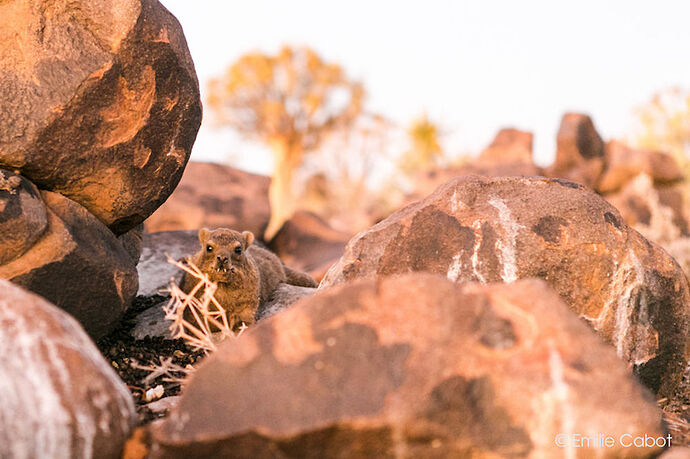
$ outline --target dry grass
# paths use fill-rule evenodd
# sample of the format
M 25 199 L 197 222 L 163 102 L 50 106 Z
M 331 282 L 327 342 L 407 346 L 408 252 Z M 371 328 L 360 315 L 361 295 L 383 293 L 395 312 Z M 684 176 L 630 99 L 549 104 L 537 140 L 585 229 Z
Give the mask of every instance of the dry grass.
M 244 322 L 237 333 L 232 332 L 233 324 L 228 319 L 226 313 L 214 296 L 217 286 L 191 262 L 186 263 L 174 260 L 168 256 L 167 261 L 199 280 L 188 295 L 172 279 L 167 290 L 170 295 L 170 301 L 163 307 L 166 319 L 170 320 L 172 334 L 175 339 L 181 338 L 196 350 L 200 349 L 208 353 L 215 351 L 219 343 L 229 336 L 239 337 L 247 327 Z M 186 378 L 196 369 L 190 365 L 183 367 L 173 362 L 171 357 L 161 359 L 159 364 L 142 365 L 135 361 L 131 364 L 133 368 L 150 372 L 142 381 L 146 387 L 159 378 L 161 382 L 184 384 Z
M 234 324 L 229 322 L 226 311 L 214 297 L 217 286 L 191 262 L 185 263 L 168 258 L 168 262 L 181 269 L 198 280 L 194 288 L 187 294 L 172 280 L 168 289 L 171 299 L 164 308 L 166 319 L 172 321 L 171 329 L 175 338 L 182 338 L 194 348 L 212 352 L 216 350 L 217 344 L 229 336 L 240 336 L 247 326 L 243 323 L 237 335 L 232 332 Z
M 686 446 L 690 445 L 690 422 L 678 413 L 670 409 L 663 409 L 663 417 L 671 435 L 673 446 Z
M 135 361 L 132 363 L 132 367 L 138 369 L 149 371 L 150 373 L 147 377 L 142 380 L 147 387 L 157 378 L 163 376 L 162 381 L 182 384 L 187 376 L 193 372 L 195 368 L 190 365 L 183 367 L 172 362 L 173 358 L 170 357 L 161 359 L 160 364 L 147 366 L 148 365 L 142 365 Z
M 672 445 L 677 446 L 690 446 L 690 364 L 686 369 L 682 380 L 674 395 L 669 399 L 664 399 L 657 401 L 661 409 L 662 407 L 664 421 L 668 427 L 672 437 Z

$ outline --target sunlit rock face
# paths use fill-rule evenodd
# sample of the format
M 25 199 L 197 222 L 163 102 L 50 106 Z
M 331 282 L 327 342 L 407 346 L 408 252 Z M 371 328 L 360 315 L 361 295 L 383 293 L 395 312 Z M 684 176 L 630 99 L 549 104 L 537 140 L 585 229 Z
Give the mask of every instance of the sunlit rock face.
M 650 177 L 654 185 L 661 187 L 675 183 L 683 180 L 683 173 L 673 157 L 661 152 L 632 148 L 618 141 L 611 141 L 606 144 L 605 149 L 606 170 L 599 179 L 596 188 L 598 192 L 605 194 L 618 191 L 640 174 L 644 174 Z
M 490 178 L 467 176 L 451 180 L 425 199 L 410 205 L 349 241 L 342 258 L 329 270 L 321 284 L 322 288 L 357 279 L 421 271 L 443 274 L 453 281 L 510 282 L 524 278 L 541 278 L 551 285 L 571 309 L 587 322 L 615 347 L 619 356 L 630 364 L 648 386 L 662 394 L 670 394 L 680 380 L 688 358 L 688 333 L 690 326 L 688 283 L 677 263 L 663 250 L 627 226 L 616 209 L 599 196 L 585 187 L 565 180 L 541 178 Z
M 102 337 L 114 327 L 129 306 L 137 291 L 138 281 L 136 266 L 138 255 L 135 249 L 128 251 L 123 240 L 118 238 L 102 223 L 82 206 L 59 194 L 42 190 L 36 196 L 40 205 L 30 211 L 45 212 L 45 227 L 40 235 L 22 255 L 0 265 L 0 276 L 44 297 L 74 316 L 94 339 Z M 11 246 L 0 241 L 0 252 Z M 0 211 L 0 220 L 5 213 Z M 0 201 L 4 194 L 0 190 Z
M 345 245 L 352 235 L 334 229 L 325 221 L 316 215 L 306 211 L 297 211 L 281 228 L 269 244 L 269 248 L 275 252 L 287 265 L 306 272 L 318 281 L 322 279 L 328 268 L 342 256 Z
M 544 172 L 547 176 L 562 178 L 586 185 L 594 188 L 605 166 L 604 142 L 597 132 L 591 119 L 588 115 L 576 113 L 568 113 L 563 116 L 557 136 L 557 148 L 555 162 Z
M 120 380 L 78 323 L 66 313 L 43 299 L 0 278 L 0 458 L 118 458 L 136 420 L 136 415 L 131 397 L 124 383 Z
M 47 225 L 47 213 L 36 186 L 21 176 L 11 171 L 0 169 L 0 265 L 10 262 L 25 253 L 41 236 L 45 232 Z
M 296 303 L 293 308 L 263 321 L 235 340 L 228 340 L 195 372 L 178 405 L 162 423 L 151 427 L 151 457 L 528 457 L 532 458 L 565 456 L 620 457 L 628 453 L 618 442 L 614 447 L 560 448 L 555 445 L 556 435 L 592 432 L 618 439 L 623 435 L 660 437 L 664 434 L 660 413 L 650 392 L 635 380 L 613 350 L 582 322 L 542 280 L 523 280 L 508 284 L 456 284 L 441 276 L 418 273 L 410 275 L 358 281 L 323 290 Z M 635 455 L 646 457 L 657 451 L 657 447 L 635 449 Z
M 219 164 L 191 161 L 187 165 L 179 185 L 170 197 L 145 223 L 147 232 L 154 232 L 184 230 L 197 230 L 204 227 L 211 228 L 225 227 L 241 231 L 252 231 L 258 238 L 265 232 L 270 216 L 268 193 L 270 177 L 250 173 L 234 168 Z
M 181 176 L 201 121 L 201 107 L 197 78 L 180 25 L 157 0 L 109 0 L 62 2 L 7 0 L 0 4 L 0 98 L 0 166 L 18 171 L 39 187 L 63 194 L 86 208 L 114 232 L 121 234 L 139 224 L 169 196 Z

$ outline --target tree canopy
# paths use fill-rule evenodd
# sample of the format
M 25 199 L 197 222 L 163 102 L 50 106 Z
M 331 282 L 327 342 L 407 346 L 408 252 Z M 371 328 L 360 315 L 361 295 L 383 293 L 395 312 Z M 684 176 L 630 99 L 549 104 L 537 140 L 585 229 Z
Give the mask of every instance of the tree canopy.
M 364 91 L 362 85 L 349 79 L 339 65 L 325 62 L 312 49 L 285 47 L 275 55 L 259 53 L 250 53 L 243 56 L 229 67 L 223 77 L 210 81 L 208 103 L 220 123 L 234 128 L 247 137 L 267 143 L 272 149 L 274 156 L 274 172 L 269 194 L 272 210 L 271 220 L 265 234 L 267 239 L 271 238 L 294 211 L 294 195 L 292 177 L 295 170 L 302 162 L 304 154 L 317 149 L 329 134 L 349 126 L 361 114 Z

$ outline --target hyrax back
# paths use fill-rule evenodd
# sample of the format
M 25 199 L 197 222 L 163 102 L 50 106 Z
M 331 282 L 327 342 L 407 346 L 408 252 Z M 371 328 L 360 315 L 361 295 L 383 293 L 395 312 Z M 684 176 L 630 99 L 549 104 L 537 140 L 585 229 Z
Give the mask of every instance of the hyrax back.
M 215 298 L 227 312 L 231 327 L 238 326 L 243 322 L 248 325 L 253 323 L 259 304 L 266 302 L 279 283 L 286 281 L 286 275 L 282 264 L 278 257 L 266 250 L 251 244 L 255 238 L 249 230 L 242 233 L 228 229 L 222 228 L 211 231 L 204 228 L 198 233 L 202 248 L 190 260 L 217 285 Z M 197 283 L 197 279 L 185 273 L 182 282 L 182 290 L 189 293 Z

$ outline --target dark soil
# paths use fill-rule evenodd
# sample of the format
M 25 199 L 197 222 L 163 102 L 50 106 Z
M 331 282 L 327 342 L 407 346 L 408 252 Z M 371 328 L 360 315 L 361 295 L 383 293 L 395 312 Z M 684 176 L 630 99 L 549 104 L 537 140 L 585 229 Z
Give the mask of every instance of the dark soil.
M 179 381 L 163 381 L 171 378 L 166 375 L 162 375 L 147 383 L 143 380 L 152 373 L 148 370 L 136 368 L 138 366 L 159 366 L 165 358 L 172 358 L 172 363 L 185 367 L 189 365 L 194 365 L 205 356 L 204 351 L 194 349 L 186 344 L 184 340 L 180 339 L 171 340 L 158 337 L 154 338 L 148 337 L 142 340 L 135 340 L 131 334 L 135 317 L 141 312 L 168 299 L 159 295 L 151 297 L 137 297 L 126 313 L 119 327 L 110 334 L 99 341 L 97 345 L 105 357 L 115 369 L 128 387 L 136 405 L 140 424 L 146 424 L 158 418 L 163 417 L 167 413 L 155 413 L 148 408 L 143 397 L 146 391 L 159 385 L 164 387 L 164 397 L 179 395 L 182 386 Z

